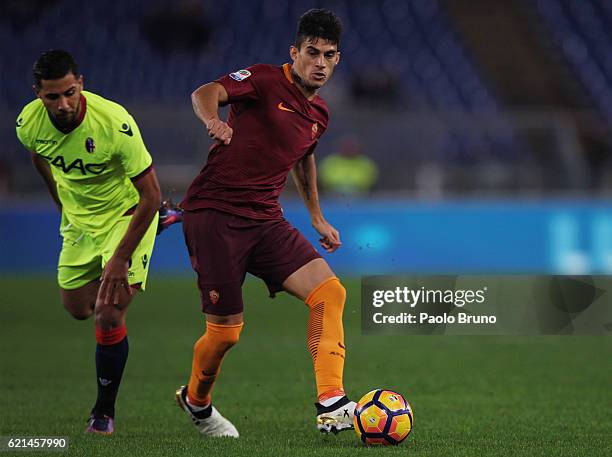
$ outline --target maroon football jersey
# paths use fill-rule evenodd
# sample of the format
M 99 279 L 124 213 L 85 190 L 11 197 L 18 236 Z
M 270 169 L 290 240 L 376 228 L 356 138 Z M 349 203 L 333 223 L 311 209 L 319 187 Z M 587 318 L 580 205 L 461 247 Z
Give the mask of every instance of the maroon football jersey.
M 292 79 L 289 64 L 278 66 L 259 64 L 218 79 L 228 93 L 231 106 L 227 123 L 234 129 L 230 145 L 214 144 L 210 149 L 207 163 L 192 183 L 181 205 L 186 211 L 204 208 L 211 208 L 254 219 L 282 219 L 282 213 L 278 200 L 290 170 L 305 155 L 313 152 L 319 138 L 327 128 L 329 115 L 326 103 L 318 95 L 310 102 L 295 85 Z

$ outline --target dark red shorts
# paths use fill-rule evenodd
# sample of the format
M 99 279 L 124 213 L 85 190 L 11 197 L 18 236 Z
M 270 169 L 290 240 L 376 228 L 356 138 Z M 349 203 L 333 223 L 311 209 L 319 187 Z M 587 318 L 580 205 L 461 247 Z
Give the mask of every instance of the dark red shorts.
M 242 286 L 247 272 L 264 280 L 272 296 L 283 289 L 282 284 L 291 274 L 312 260 L 322 257 L 300 232 L 285 220 L 255 220 L 211 209 L 203 209 L 194 211 L 186 211 L 183 220 L 183 229 L 192 267 L 197 274 L 203 312 L 218 315 L 227 315 L 243 312 Z

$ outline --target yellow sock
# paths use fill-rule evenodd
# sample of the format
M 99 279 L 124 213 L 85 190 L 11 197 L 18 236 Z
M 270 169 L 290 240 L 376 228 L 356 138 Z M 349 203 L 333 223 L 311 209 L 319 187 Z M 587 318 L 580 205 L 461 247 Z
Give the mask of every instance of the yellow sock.
M 346 295 L 346 291 L 336 276 L 326 280 L 317 286 L 305 300 L 310 309 L 307 333 L 307 345 L 313 361 L 318 395 L 320 397 L 331 391 L 343 391 L 343 371 L 345 354 L 344 337 L 342 317 Z
M 188 386 L 188 396 L 190 403 L 199 406 L 207 406 L 211 400 L 210 394 L 216 379 L 219 373 L 222 361 L 225 354 L 239 339 L 243 324 L 233 325 L 220 325 L 207 322 L 207 327 L 203 336 L 195 343 L 193 357 L 192 370 Z

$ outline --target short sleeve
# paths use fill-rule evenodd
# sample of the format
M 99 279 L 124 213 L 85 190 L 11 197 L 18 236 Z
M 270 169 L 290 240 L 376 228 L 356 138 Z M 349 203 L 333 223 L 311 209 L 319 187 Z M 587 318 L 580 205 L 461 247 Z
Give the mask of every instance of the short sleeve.
M 152 163 L 152 158 L 147 149 L 143 141 L 138 127 L 131 115 L 126 120 L 121 126 L 117 134 L 120 140 L 119 143 L 118 154 L 121 162 L 126 174 L 129 178 L 134 178 L 140 175 L 151 167 Z
M 257 100 L 259 97 L 256 81 L 257 75 L 257 69 L 255 65 L 246 69 L 238 70 L 220 78 L 215 81 L 224 87 L 228 94 L 228 100 L 230 104 L 232 103 Z
M 21 113 L 16 120 L 16 134 L 18 139 L 23 146 L 28 150 L 32 152 L 36 152 L 34 146 L 31 142 L 27 133 L 27 128 L 25 120 Z

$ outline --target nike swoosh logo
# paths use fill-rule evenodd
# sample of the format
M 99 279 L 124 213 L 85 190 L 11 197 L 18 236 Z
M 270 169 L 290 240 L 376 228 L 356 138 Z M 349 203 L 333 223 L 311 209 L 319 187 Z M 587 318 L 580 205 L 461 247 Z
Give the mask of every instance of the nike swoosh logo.
M 283 105 L 283 102 L 280 102 L 277 106 L 278 109 L 285 111 L 291 112 L 295 112 L 295 111 L 289 108 L 288 108 Z
M 131 127 L 126 123 L 124 123 L 121 128 L 123 129 L 118 131 L 121 133 L 123 133 L 130 137 L 134 135 L 133 134 Z

